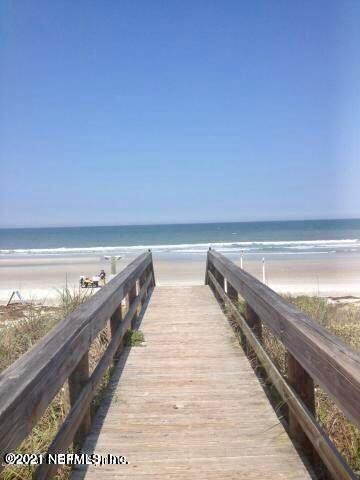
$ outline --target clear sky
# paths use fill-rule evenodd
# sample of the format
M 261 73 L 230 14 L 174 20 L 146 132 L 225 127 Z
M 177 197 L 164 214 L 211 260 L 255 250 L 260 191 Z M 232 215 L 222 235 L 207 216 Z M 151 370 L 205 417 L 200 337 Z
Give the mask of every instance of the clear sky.
M 0 0 L 0 226 L 78 225 L 316 218 L 360 217 L 360 0 L 206 0 L 111 0 Z

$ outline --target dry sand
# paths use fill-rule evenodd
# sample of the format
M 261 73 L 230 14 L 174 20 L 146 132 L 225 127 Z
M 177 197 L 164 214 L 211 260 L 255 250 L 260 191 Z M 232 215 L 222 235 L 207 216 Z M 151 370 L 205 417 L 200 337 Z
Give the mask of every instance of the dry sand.
M 0 303 L 6 302 L 13 290 L 18 290 L 25 299 L 35 299 L 49 303 L 56 301 L 58 290 L 68 286 L 78 288 L 79 275 L 86 275 L 93 276 L 103 268 L 109 273 L 109 262 L 97 256 L 49 257 L 8 258 L 0 260 Z M 270 287 L 281 293 L 306 294 L 328 296 L 351 295 L 360 296 L 360 257 L 353 255 L 340 254 L 320 259 L 298 256 L 280 260 L 271 256 L 266 260 L 267 282 Z M 192 259 L 187 257 L 180 259 L 162 257 L 154 257 L 156 281 L 158 285 L 180 285 L 200 284 L 204 283 L 205 265 L 205 258 Z M 247 257 L 244 261 L 244 268 L 261 280 L 262 274 L 261 259 Z M 118 272 L 125 267 L 134 257 L 129 257 L 118 261 Z

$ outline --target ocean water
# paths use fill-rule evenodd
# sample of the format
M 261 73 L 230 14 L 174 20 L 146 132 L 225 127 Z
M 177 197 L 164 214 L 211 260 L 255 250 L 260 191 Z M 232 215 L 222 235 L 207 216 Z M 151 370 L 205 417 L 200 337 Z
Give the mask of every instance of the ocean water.
M 158 255 L 175 255 L 187 258 L 204 254 L 211 247 L 225 254 L 238 255 L 242 252 L 246 255 L 320 255 L 342 253 L 360 253 L 360 220 L 314 220 L 306 221 L 250 222 L 165 225 L 46 228 L 0 229 L 0 257 L 43 255 L 136 254 L 149 248 Z

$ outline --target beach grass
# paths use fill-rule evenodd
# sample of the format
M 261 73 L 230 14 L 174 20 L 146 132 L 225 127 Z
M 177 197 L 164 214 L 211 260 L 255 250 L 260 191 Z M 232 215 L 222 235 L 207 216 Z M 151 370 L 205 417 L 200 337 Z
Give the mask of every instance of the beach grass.
M 298 296 L 284 295 L 285 299 L 337 336 L 356 350 L 360 351 L 360 306 L 347 303 L 341 304 L 332 304 L 325 298 L 314 296 Z M 328 394 L 315 384 L 315 403 L 317 419 L 355 473 L 360 473 L 360 430 L 353 425 L 345 416 Z M 282 375 L 286 378 L 287 368 L 287 361 L 286 350 L 283 344 L 271 331 L 267 326 L 263 324 L 263 346 Z M 239 301 L 239 310 L 244 314 L 244 301 Z M 279 411 L 283 407 L 279 403 Z
M 42 308 L 35 304 L 27 304 L 21 310 L 21 315 L 18 321 L 14 321 L 1 327 L 0 344 L 0 372 L 4 370 L 23 354 L 33 346 L 60 321 L 88 298 L 89 294 L 78 289 L 65 289 L 59 292 L 59 303 L 57 307 L 50 310 L 51 314 L 44 315 Z M 67 381 L 63 386 L 48 407 L 38 423 L 16 451 L 20 453 L 45 453 L 70 409 Z M 109 342 L 109 334 L 105 328 L 97 337 L 92 344 L 89 354 L 90 371 L 92 371 L 105 350 Z M 33 475 L 35 467 L 9 466 L 0 473 L 0 480 L 31 479 Z M 94 414 L 100 402 L 100 398 L 110 377 L 111 369 L 109 368 L 105 374 L 96 394 L 91 407 Z M 63 479 L 68 478 L 70 467 L 65 466 L 60 468 L 56 478 Z
M 144 335 L 142 331 L 138 330 L 128 330 L 125 335 L 125 345 L 128 346 L 137 346 L 142 345 L 145 341 Z
M 60 321 L 88 298 L 89 293 L 76 290 L 64 290 L 59 293 L 59 303 L 57 307 L 46 312 L 31 304 L 24 306 L 18 321 L 13 321 L 1 329 L 0 342 L 0 372 L 4 370 L 35 344 Z M 360 306 L 347 304 L 342 305 L 330 304 L 326 298 L 302 296 L 285 296 L 286 299 L 354 348 L 360 350 Z M 360 432 L 347 419 L 325 392 L 316 386 L 315 393 L 317 418 L 354 471 L 360 472 Z M 29 436 L 18 449 L 19 452 L 45 452 L 69 410 L 68 390 L 66 382 L 51 403 L 42 417 Z M 270 331 L 267 327 L 263 326 L 264 346 L 282 374 L 286 377 L 286 352 L 284 346 Z M 90 350 L 90 371 L 94 368 L 109 342 L 109 331 L 105 328 L 96 338 Z M 1 480 L 32 479 L 33 470 L 27 467 L 9 467 L 0 474 Z M 126 339 L 126 345 L 141 345 L 145 340 L 141 331 L 128 331 Z M 98 407 L 101 397 L 111 373 L 111 368 L 106 373 L 92 405 L 93 412 Z M 58 479 L 68 478 L 69 468 L 65 467 L 59 471 Z M 239 307 L 242 311 L 245 305 L 239 301 Z
M 287 299 L 302 311 L 307 314 L 356 350 L 360 352 L 360 308 L 358 305 L 346 304 L 330 304 L 325 298 L 301 296 L 297 297 L 288 296 Z M 315 386 L 315 405 L 317 418 L 336 446 L 351 467 L 356 473 L 360 474 L 360 430 L 353 425 L 345 416 L 328 394 L 322 390 L 319 386 Z

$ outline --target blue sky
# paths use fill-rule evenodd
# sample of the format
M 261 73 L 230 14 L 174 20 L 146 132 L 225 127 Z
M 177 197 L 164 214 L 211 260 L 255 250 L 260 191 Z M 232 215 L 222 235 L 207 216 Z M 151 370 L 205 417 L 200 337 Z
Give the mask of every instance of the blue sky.
M 95 1 L 1 0 L 0 7 L 0 158 L 1 165 L 0 226 L 80 225 L 281 219 L 360 217 L 360 28 L 360 2 L 348 0 L 157 1 Z

